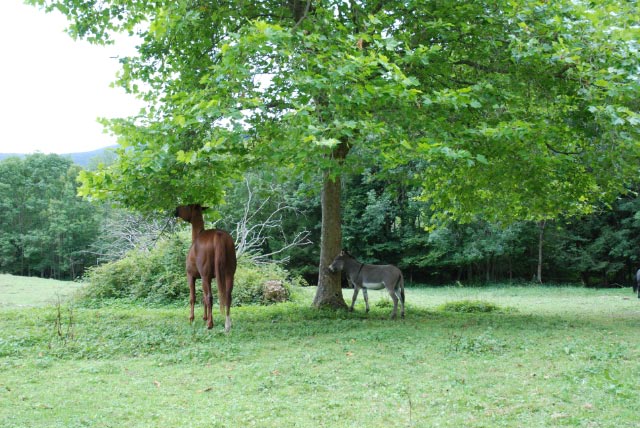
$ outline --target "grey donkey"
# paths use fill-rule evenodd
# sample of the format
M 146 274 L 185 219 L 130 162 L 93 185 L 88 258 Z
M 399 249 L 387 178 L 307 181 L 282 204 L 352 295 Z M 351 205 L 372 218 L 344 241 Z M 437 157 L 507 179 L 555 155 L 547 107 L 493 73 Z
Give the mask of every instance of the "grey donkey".
M 378 290 L 386 288 L 393 300 L 394 306 L 391 318 L 395 319 L 397 314 L 398 300 L 401 304 L 401 317 L 404 318 L 405 312 L 405 305 L 404 282 L 402 273 L 396 266 L 390 265 L 379 265 L 365 264 L 358 261 L 346 251 L 342 250 L 336 257 L 328 268 L 330 272 L 334 273 L 340 271 L 344 271 L 349 282 L 353 285 L 354 289 L 350 311 L 353 311 L 355 302 L 359 291 L 362 287 L 367 312 L 369 312 L 369 307 L 367 289 Z

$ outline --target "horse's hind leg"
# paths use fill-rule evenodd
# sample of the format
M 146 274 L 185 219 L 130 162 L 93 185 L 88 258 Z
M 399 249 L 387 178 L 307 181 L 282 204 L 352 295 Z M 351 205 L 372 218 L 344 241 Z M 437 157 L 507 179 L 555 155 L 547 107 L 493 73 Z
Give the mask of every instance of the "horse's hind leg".
M 195 294 L 195 279 L 196 278 L 191 275 L 187 275 L 188 282 L 190 294 L 190 310 L 189 319 L 190 323 L 192 323 L 194 319 Z
M 203 294 L 203 300 L 205 311 L 204 317 L 207 322 L 207 329 L 213 329 L 212 309 L 212 305 L 211 282 L 211 278 L 203 276 L 202 278 Z

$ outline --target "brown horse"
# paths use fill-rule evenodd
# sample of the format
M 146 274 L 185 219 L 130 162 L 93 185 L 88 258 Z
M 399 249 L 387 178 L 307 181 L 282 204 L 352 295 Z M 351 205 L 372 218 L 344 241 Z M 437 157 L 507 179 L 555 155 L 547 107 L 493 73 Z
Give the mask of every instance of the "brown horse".
M 192 244 L 186 259 L 186 268 L 188 283 L 190 291 L 190 322 L 194 321 L 195 287 L 196 278 L 202 278 L 204 313 L 203 319 L 207 321 L 207 326 L 210 330 L 213 326 L 212 311 L 212 303 L 213 299 L 211 287 L 211 278 L 217 278 L 218 294 L 221 314 L 226 315 L 225 326 L 225 332 L 229 331 L 231 327 L 230 310 L 234 280 L 237 263 L 234 243 L 232 237 L 225 231 L 216 229 L 210 230 L 204 230 L 203 211 L 207 209 L 195 204 L 177 207 L 174 215 L 192 224 Z

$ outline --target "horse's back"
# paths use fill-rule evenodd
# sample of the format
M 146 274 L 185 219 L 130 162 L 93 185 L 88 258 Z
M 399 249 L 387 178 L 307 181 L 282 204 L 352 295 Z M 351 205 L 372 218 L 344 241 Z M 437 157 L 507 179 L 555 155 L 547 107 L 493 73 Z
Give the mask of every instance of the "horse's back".
M 219 263 L 223 265 L 226 272 L 235 273 L 237 262 L 233 238 L 225 231 L 218 229 L 212 229 L 201 232 L 194 243 L 195 253 L 198 257 L 197 261 L 198 267 L 213 270 L 215 266 Z

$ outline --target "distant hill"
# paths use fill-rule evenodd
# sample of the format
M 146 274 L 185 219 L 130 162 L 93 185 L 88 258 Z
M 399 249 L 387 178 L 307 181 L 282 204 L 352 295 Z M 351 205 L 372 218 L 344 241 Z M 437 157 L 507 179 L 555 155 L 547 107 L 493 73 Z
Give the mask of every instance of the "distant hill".
M 89 165 L 89 161 L 93 158 L 102 154 L 105 150 L 116 147 L 115 145 L 87 152 L 71 153 L 66 154 L 62 154 L 59 156 L 67 157 L 71 159 L 74 163 L 81 166 L 85 168 Z M 11 156 L 24 157 L 26 154 L 0 153 L 0 161 Z

